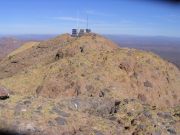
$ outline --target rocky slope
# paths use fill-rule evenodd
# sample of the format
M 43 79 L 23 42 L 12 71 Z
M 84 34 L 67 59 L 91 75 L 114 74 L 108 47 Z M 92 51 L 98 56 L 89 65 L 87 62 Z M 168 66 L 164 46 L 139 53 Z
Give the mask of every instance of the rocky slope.
M 21 133 L 34 134 L 50 134 L 54 135 L 59 134 L 79 135 L 83 134 L 107 135 L 132 134 L 179 134 L 180 118 L 180 110 L 179 106 L 180 100 L 180 71 L 172 64 L 162 59 L 158 56 L 150 52 L 146 52 L 134 49 L 122 48 L 118 48 L 117 45 L 97 34 L 86 34 L 79 38 L 74 38 L 67 34 L 65 34 L 53 39 L 39 43 L 37 42 L 29 43 L 10 54 L 0 62 L 0 86 L 10 90 L 10 98 L 0 102 L 1 114 L 0 123 L 0 128 L 5 130 L 7 129 Z

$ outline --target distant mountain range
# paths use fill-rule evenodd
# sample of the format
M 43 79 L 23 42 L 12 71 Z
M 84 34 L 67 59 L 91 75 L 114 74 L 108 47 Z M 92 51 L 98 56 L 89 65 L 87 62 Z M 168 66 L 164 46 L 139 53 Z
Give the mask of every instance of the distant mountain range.
M 40 41 L 48 39 L 53 37 L 56 35 L 12 35 L 6 36 L 0 35 L 0 59 L 7 55 L 9 53 L 18 48 L 26 42 L 35 41 Z
M 0 38 L 8 37 L 12 37 L 20 40 L 39 40 L 37 41 L 41 40 L 44 40 L 52 38 L 57 36 L 57 34 L 25 34 L 23 35 L 0 35 Z
M 24 42 L 24 41 L 16 39 L 17 38 L 11 37 L 1 37 L 0 40 L 0 58 L 4 57 L 6 55 L 15 49 L 21 46 Z

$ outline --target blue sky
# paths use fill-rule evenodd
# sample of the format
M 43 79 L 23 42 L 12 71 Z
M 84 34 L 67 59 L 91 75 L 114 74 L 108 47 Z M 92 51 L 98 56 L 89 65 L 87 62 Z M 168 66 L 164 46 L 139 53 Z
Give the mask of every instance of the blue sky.
M 0 0 L 0 34 L 59 34 L 64 33 L 71 32 L 71 28 L 76 27 L 77 23 L 77 14 L 79 14 L 79 27 L 84 28 L 86 27 L 86 19 L 88 13 L 89 19 L 89 26 L 94 32 L 102 34 L 116 34 L 139 35 L 162 36 L 171 36 L 180 37 L 180 5 L 175 5 L 163 3 L 153 2 L 146 2 L 152 0 L 86 0 Z

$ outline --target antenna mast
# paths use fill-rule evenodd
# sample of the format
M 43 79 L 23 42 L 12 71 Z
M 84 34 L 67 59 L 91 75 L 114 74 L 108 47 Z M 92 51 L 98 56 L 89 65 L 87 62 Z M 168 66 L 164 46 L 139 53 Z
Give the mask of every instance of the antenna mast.
M 79 11 L 77 9 L 77 30 L 79 30 Z
M 89 17 L 87 13 L 87 30 L 89 26 Z

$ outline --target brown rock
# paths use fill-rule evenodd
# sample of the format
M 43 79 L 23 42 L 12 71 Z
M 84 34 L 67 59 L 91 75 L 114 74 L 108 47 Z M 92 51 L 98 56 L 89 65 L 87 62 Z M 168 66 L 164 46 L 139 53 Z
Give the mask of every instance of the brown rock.
M 122 62 L 119 64 L 119 68 L 122 70 L 126 70 L 124 71 L 128 72 L 130 71 L 130 66 L 128 62 Z
M 3 87 L 0 87 L 0 99 L 5 99 L 9 98 L 9 93 L 7 89 Z
M 151 82 L 149 81 L 145 81 L 144 84 L 145 87 L 148 87 L 152 88 L 153 87 Z
M 63 59 L 62 58 L 64 57 L 64 53 L 60 50 L 56 53 L 55 60 Z
M 146 102 L 146 96 L 143 94 L 138 94 L 138 99 L 144 102 Z

